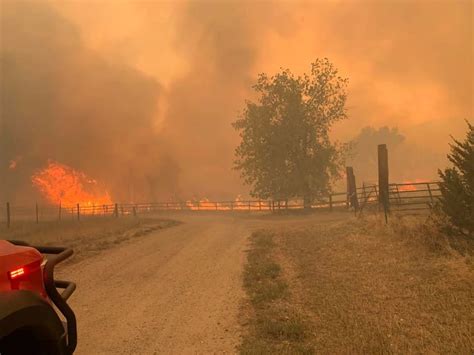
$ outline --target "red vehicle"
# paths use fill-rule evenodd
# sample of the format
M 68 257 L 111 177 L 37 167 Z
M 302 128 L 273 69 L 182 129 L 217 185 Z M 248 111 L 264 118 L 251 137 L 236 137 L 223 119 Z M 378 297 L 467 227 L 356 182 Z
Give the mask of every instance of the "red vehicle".
M 70 257 L 73 253 L 72 249 L 57 247 L 33 247 L 24 242 L 0 240 L 0 355 L 19 354 L 51 354 L 55 355 L 72 354 L 75 349 L 77 341 L 76 319 L 74 313 L 66 301 L 74 291 L 76 287 L 74 283 L 67 281 L 54 280 L 54 269 L 57 264 Z M 63 289 L 61 295 L 57 289 Z

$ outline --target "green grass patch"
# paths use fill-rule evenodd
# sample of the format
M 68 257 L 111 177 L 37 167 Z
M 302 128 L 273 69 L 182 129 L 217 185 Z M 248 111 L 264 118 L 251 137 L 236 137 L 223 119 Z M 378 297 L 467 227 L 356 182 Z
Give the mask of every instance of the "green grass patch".
M 275 246 L 273 233 L 269 231 L 260 231 L 253 233 L 251 239 L 251 249 L 248 254 L 246 266 L 244 272 L 244 286 L 249 297 L 252 308 L 248 331 L 240 347 L 241 354 L 309 354 L 313 353 L 313 349 L 306 344 L 307 332 L 306 325 L 291 305 L 291 298 L 289 287 L 282 275 L 281 265 L 277 264 L 273 255 Z

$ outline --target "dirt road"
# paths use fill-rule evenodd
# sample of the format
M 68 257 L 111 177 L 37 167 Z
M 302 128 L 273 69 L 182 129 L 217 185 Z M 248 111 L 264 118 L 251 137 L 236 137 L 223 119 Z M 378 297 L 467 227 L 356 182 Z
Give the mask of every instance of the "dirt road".
M 240 339 L 238 320 L 239 307 L 244 294 L 241 283 L 241 274 L 245 258 L 244 252 L 250 231 L 249 225 L 231 217 L 200 216 L 180 218 L 185 222 L 179 226 L 156 232 L 105 251 L 98 255 L 63 268 L 59 274 L 75 281 L 79 287 L 70 302 L 74 308 L 78 321 L 78 354 L 150 354 L 159 353 L 174 354 L 197 353 L 234 353 Z

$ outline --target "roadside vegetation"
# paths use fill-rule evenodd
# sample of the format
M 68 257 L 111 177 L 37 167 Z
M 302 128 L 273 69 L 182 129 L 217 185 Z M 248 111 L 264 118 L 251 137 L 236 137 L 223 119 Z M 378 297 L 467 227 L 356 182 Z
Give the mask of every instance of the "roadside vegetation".
M 474 239 L 474 126 L 467 122 L 468 127 L 468 131 L 464 140 L 460 141 L 453 138 L 453 142 L 450 146 L 450 154 L 448 154 L 448 160 L 452 163 L 452 167 L 447 168 L 443 171 L 439 171 L 441 182 L 440 187 L 442 195 L 440 202 L 441 210 L 445 217 L 445 220 L 442 226 L 443 231 L 452 236 L 463 236 L 470 239 Z
M 247 332 L 244 337 L 239 351 L 243 354 L 286 353 L 312 353 L 312 349 L 307 343 L 307 331 L 305 322 L 293 304 L 291 293 L 283 276 L 281 267 L 276 261 L 275 254 L 274 233 L 267 231 L 254 232 L 251 238 L 251 249 L 248 254 L 248 260 L 244 272 L 244 285 L 248 295 L 249 303 L 244 322 L 248 322 Z
M 69 262 L 75 262 L 89 256 L 97 254 L 104 250 L 115 246 L 134 238 L 142 237 L 154 231 L 179 224 L 179 222 L 167 219 L 149 218 L 114 218 L 101 217 L 99 218 L 85 218 L 79 222 L 74 220 L 66 221 L 56 221 L 36 223 L 27 221 L 18 221 L 12 224 L 11 228 L 6 228 L 3 224 L 0 228 L 0 239 L 21 240 L 27 242 L 33 245 L 56 245 L 67 246 L 73 248 L 75 255 Z
M 446 353 L 471 354 L 474 350 L 474 340 L 472 331 L 474 302 L 474 269 L 472 245 L 464 242 L 456 244 L 437 230 L 436 225 L 425 216 L 411 217 L 392 216 L 389 225 L 376 215 L 360 218 L 351 217 L 325 221 L 309 215 L 306 223 L 290 224 L 260 232 L 252 237 L 252 245 L 245 273 L 245 285 L 253 307 L 248 334 L 242 345 L 242 353 L 348 353 L 355 354 L 378 353 Z M 271 321 L 287 326 L 286 317 L 298 320 L 292 328 L 300 331 L 282 331 L 280 337 L 272 335 L 267 326 Z M 277 286 L 284 281 L 285 287 Z M 281 255 L 276 260 L 272 255 Z

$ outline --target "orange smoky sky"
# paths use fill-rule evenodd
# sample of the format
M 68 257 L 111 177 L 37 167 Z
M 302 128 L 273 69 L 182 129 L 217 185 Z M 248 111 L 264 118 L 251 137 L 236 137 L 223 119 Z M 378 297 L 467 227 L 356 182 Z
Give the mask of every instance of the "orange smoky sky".
M 173 170 L 173 176 L 164 177 L 155 173 L 142 155 L 138 164 L 156 182 L 163 183 L 178 182 L 172 188 L 176 195 L 189 197 L 194 194 L 211 198 L 231 197 L 247 191 L 232 167 L 233 153 L 239 137 L 230 126 L 243 108 L 245 99 L 252 97 L 251 86 L 260 72 L 275 73 L 280 67 L 289 68 L 297 74 L 307 71 L 316 57 L 328 57 L 350 81 L 348 93 L 348 120 L 334 127 L 333 137 L 343 141 L 353 139 L 364 126 L 383 126 L 398 127 L 412 147 L 422 147 L 426 153 L 443 154 L 448 150 L 449 135 L 461 136 L 466 128 L 464 120 L 473 118 L 473 6 L 470 0 L 450 1 L 234 1 L 158 1 L 94 0 L 74 1 L 53 0 L 30 2 L 49 8 L 68 25 L 88 53 L 84 60 L 93 55 L 109 66 L 118 67 L 141 78 L 134 84 L 145 87 L 147 110 L 137 114 L 151 116 L 146 121 L 146 132 L 138 132 L 136 138 L 144 137 L 146 144 L 157 140 L 160 152 L 156 159 L 172 162 L 158 168 Z M 72 159 L 64 162 L 74 166 L 81 165 L 91 174 L 98 165 Z M 423 168 L 427 176 L 435 176 L 438 166 L 426 164 Z M 9 12 L 9 16 L 21 16 L 24 7 Z M 70 63 L 64 70 L 74 71 L 76 64 Z M 33 16 L 41 16 L 45 10 L 38 10 Z M 131 112 L 136 108 L 128 97 Z M 81 105 L 81 97 L 76 97 L 77 105 Z M 101 173 L 99 177 L 107 179 L 107 175 Z M 15 156 L 24 152 L 14 151 Z M 49 157 L 59 161 L 61 157 Z
M 346 122 L 350 129 L 366 124 L 375 125 L 394 125 L 410 131 L 421 125 L 430 126 L 441 134 L 462 132 L 464 119 L 471 118 L 473 113 L 473 8 L 471 1 L 407 1 L 399 0 L 377 1 L 247 1 L 130 1 L 101 0 L 97 1 L 56 1 L 55 5 L 62 14 L 78 25 L 87 44 L 107 56 L 125 61 L 151 75 L 168 88 L 175 80 L 194 70 L 196 54 L 204 43 L 209 42 L 215 34 L 227 39 L 226 48 L 204 53 L 209 56 L 207 66 L 211 67 L 216 55 L 227 54 L 231 62 L 232 51 L 247 50 L 253 52 L 248 68 L 248 77 L 242 78 L 242 94 L 249 90 L 246 79 L 251 79 L 261 72 L 273 73 L 281 67 L 289 68 L 298 73 L 308 70 L 310 62 L 317 57 L 327 57 L 336 63 L 342 75 L 349 77 L 351 84 L 349 93 L 351 120 Z M 436 145 L 447 142 L 447 137 L 433 137 L 429 140 L 424 143 Z M 235 38 L 225 38 L 231 34 L 242 37 L 242 44 Z M 243 104 L 236 100 L 235 109 L 239 110 Z

